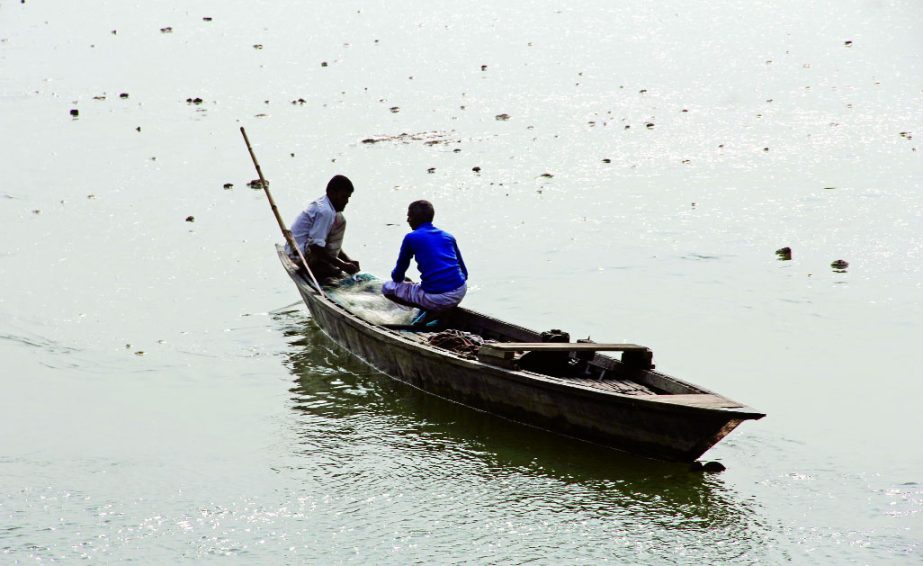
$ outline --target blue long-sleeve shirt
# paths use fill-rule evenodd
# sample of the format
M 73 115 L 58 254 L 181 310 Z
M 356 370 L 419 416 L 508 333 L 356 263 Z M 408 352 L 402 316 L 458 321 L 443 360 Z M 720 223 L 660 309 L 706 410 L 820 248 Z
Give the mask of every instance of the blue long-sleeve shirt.
M 443 293 L 457 289 L 468 279 L 468 272 L 455 239 L 452 235 L 435 227 L 430 223 L 424 223 L 404 237 L 396 265 L 391 274 L 392 280 L 396 282 L 403 281 L 412 257 L 416 258 L 417 265 L 421 275 L 421 286 L 426 293 Z

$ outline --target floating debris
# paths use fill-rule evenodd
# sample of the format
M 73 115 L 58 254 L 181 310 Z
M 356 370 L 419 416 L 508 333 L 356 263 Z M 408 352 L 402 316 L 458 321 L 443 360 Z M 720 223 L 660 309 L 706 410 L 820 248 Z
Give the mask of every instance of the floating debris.
M 647 89 L 641 89 L 639 92 L 639 94 L 644 94 L 648 92 Z
M 486 71 L 487 69 L 487 65 L 485 64 L 483 65 L 481 65 L 481 71 Z
M 71 115 L 69 116 L 75 117 L 75 118 L 79 116 L 79 110 L 77 109 L 70 109 L 69 114 Z
M 39 209 L 33 209 L 32 212 L 33 214 L 37 214 L 35 215 L 41 214 L 41 210 Z
M 201 18 L 204 20 L 202 21 L 210 22 L 214 19 L 211 17 L 206 16 L 206 17 Z
M 106 96 L 104 95 L 93 96 L 93 100 L 101 101 L 106 100 Z
M 763 150 L 765 152 L 769 152 L 769 147 L 764 147 Z
M 198 97 L 194 98 L 187 98 L 186 100 L 187 104 L 191 104 L 200 105 L 205 101 L 202 98 Z
M 185 221 L 191 223 L 195 221 L 195 220 L 194 216 L 190 216 L 192 215 L 186 217 Z
M 229 190 L 233 188 L 233 183 L 226 183 L 222 186 L 225 190 Z
M 400 108 L 396 106 L 394 107 L 389 108 L 390 112 L 394 113 L 398 113 L 400 110 Z
M 476 166 L 472 168 L 472 170 L 473 172 L 478 173 L 482 170 L 481 169 L 479 166 Z
M 248 187 L 255 190 L 261 190 L 264 186 L 262 181 L 259 179 L 255 179 L 248 182 Z M 268 187 L 269 186 L 269 182 L 267 179 L 264 184 Z
M 651 122 L 649 122 L 645 124 L 645 127 L 648 129 L 653 129 L 655 126 L 655 124 Z
M 124 99 L 125 99 L 129 98 L 129 94 L 126 92 L 124 92 L 119 94 L 119 98 Z
M 328 63 L 326 61 L 322 61 L 320 65 L 322 67 L 328 67 Z
M 144 356 L 145 354 L 145 352 L 140 350 L 135 352 L 134 351 L 134 355 L 139 356 Z
M 253 47 L 254 49 L 261 50 L 263 49 L 263 45 L 261 44 L 254 44 Z
M 306 100 L 302 98 L 298 98 L 297 100 L 293 100 L 292 99 L 291 104 L 296 105 L 304 105 L 306 102 Z
M 611 159 L 609 158 L 603 158 L 602 161 L 604 163 L 609 164 L 611 163 Z
M 832 261 L 831 266 L 835 272 L 844 273 L 850 264 L 847 261 L 840 259 Z
M 408 133 L 402 133 L 398 135 L 382 135 L 363 139 L 360 143 L 367 144 L 373 144 L 385 142 L 398 142 L 406 144 L 414 142 L 423 142 L 424 145 L 432 146 L 436 145 L 454 143 L 460 143 L 460 139 L 450 139 L 451 132 L 429 131 L 430 132 Z
M 161 28 L 160 27 L 160 32 L 165 34 L 174 32 L 173 31 L 173 28 L 169 26 Z
M 783 261 L 788 261 L 792 259 L 792 252 L 791 248 L 787 246 L 776 250 L 775 253 L 778 257 L 778 260 Z
M 553 174 L 545 172 L 546 173 L 541 174 L 540 177 L 547 178 L 553 178 Z
M 689 159 L 684 159 L 680 162 L 683 164 L 687 164 L 691 163 L 691 160 Z
M 835 187 L 824 187 L 824 190 L 834 190 L 837 188 Z
M 505 113 L 502 113 L 495 116 L 495 119 L 499 121 L 507 121 L 510 119 L 510 115 Z
M 843 42 L 846 47 L 850 47 L 853 45 L 853 41 L 851 40 L 847 40 Z
M 908 140 L 913 140 L 911 132 L 907 131 L 904 131 L 899 133 L 900 136 Z
M 427 173 L 431 174 L 435 173 L 436 169 L 435 167 L 431 167 L 427 169 Z

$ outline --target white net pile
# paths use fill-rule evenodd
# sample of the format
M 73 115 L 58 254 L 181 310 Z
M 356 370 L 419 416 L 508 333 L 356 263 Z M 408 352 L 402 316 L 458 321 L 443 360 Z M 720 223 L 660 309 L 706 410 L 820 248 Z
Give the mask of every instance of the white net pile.
M 418 310 L 400 305 L 384 297 L 381 292 L 383 281 L 365 273 L 361 273 L 341 281 L 338 286 L 325 291 L 328 296 L 334 301 L 364 320 L 373 324 L 410 324 Z

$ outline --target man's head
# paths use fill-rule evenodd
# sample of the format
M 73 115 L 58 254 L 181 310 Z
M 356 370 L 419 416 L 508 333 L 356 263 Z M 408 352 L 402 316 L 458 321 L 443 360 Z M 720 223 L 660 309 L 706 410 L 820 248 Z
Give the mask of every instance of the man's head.
M 326 189 L 326 194 L 338 213 L 344 210 L 354 190 L 352 182 L 346 177 L 342 175 L 335 175 L 328 183 Z
M 408 208 L 407 219 L 409 226 L 414 230 L 423 224 L 432 222 L 434 217 L 434 207 L 429 201 L 423 200 L 419 200 L 411 203 Z

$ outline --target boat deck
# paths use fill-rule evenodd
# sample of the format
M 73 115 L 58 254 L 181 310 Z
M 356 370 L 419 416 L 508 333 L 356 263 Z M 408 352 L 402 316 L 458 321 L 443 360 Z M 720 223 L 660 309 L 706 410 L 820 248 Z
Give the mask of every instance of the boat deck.
M 625 379 L 605 378 L 600 379 L 586 378 L 568 378 L 569 381 L 579 385 L 610 391 L 626 395 L 656 395 L 659 393 L 643 385 L 633 381 Z

